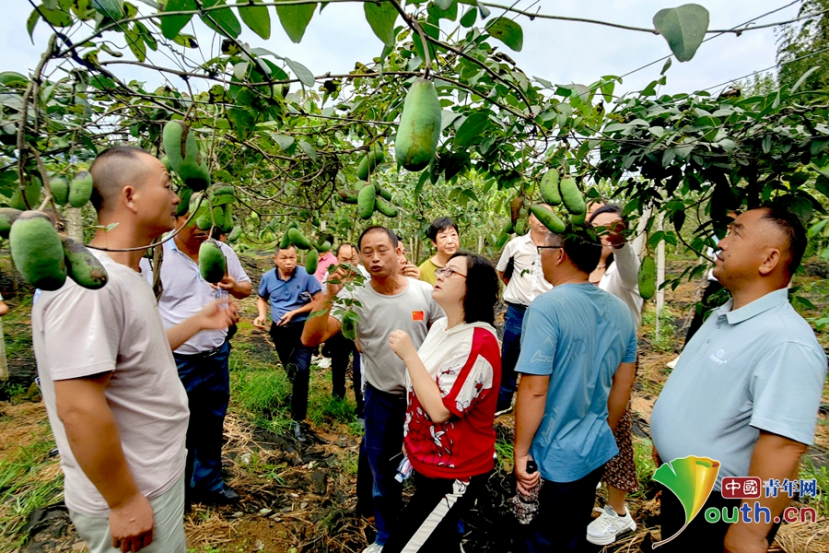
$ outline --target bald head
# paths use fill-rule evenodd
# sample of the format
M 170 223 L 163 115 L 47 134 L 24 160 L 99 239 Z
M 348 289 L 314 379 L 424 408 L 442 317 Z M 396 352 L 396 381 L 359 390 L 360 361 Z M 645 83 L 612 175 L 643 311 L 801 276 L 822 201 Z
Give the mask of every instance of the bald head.
M 144 183 L 153 168 L 152 163 L 156 159 L 140 148 L 125 146 L 117 146 L 105 151 L 96 158 L 90 169 L 94 182 L 94 187 L 91 201 L 96 210 L 100 212 L 111 208 L 115 199 L 119 196 L 126 185 L 137 187 Z

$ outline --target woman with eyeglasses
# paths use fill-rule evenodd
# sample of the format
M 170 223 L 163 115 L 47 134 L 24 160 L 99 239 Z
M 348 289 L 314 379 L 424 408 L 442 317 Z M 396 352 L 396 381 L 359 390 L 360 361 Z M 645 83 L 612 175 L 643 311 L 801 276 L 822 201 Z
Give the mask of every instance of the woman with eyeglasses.
M 390 347 L 407 365 L 407 407 L 404 430 L 404 450 L 414 470 L 416 491 L 399 519 L 383 549 L 384 553 L 424 551 L 460 551 L 459 521 L 474 503 L 476 497 L 485 488 L 488 475 L 494 467 L 495 440 L 494 419 L 501 373 L 500 351 L 493 323 L 498 291 L 498 277 L 490 262 L 482 256 L 459 251 L 451 257 L 444 267 L 437 269 L 433 298 L 445 311 L 446 317 L 434 323 L 420 349 L 416 349 L 405 332 L 399 330 L 390 334 Z

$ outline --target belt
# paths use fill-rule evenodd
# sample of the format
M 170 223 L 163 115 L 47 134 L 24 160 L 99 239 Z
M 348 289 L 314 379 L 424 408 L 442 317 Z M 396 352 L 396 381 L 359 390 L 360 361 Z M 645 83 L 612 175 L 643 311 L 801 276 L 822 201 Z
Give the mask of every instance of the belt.
M 174 353 L 175 356 L 187 359 L 195 359 L 211 357 L 216 355 L 223 349 L 227 342 L 224 342 L 223 344 L 212 349 L 207 351 L 194 354 L 184 354 Z
M 521 304 L 514 303 L 508 302 L 504 302 L 509 306 L 519 310 L 524 311 L 529 308 L 528 307 L 528 306 Z

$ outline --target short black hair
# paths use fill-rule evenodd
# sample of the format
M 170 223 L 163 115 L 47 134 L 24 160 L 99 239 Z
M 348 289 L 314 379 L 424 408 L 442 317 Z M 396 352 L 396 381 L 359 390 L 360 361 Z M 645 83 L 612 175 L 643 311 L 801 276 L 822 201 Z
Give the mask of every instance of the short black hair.
M 449 260 L 459 257 L 466 257 L 467 272 L 466 281 L 466 291 L 463 299 L 464 319 L 466 323 L 484 322 L 494 326 L 494 309 L 498 299 L 499 286 L 497 273 L 489 260 L 483 256 L 467 252 L 459 251 L 451 256 Z
M 297 250 L 296 249 L 295 245 L 291 244 L 284 248 L 280 248 L 279 243 L 277 243 L 274 248 L 274 256 L 277 256 L 281 250 L 293 249 Z
M 432 221 L 427 231 L 427 236 L 432 242 L 436 242 L 436 238 L 439 233 L 451 227 L 459 234 L 459 230 L 457 225 L 451 217 L 441 217 Z
M 605 204 L 594 211 L 587 222 L 592 224 L 594 220 L 598 215 L 606 213 L 612 213 L 622 217 L 623 213 L 623 208 L 616 204 Z
M 597 235 L 581 225 L 568 225 L 564 232 L 559 235 L 552 233 L 549 234 L 557 238 L 564 251 L 579 271 L 589 274 L 596 269 L 601 258 L 602 250 L 602 245 Z
M 363 238 L 368 234 L 372 232 L 382 232 L 386 234 L 390 241 L 392 245 L 395 249 L 398 247 L 399 243 L 398 239 L 395 233 L 389 229 L 383 226 L 379 225 L 372 225 L 365 229 L 361 234 L 358 240 L 359 249 L 361 249 L 362 243 Z
M 785 268 L 789 277 L 793 276 L 800 265 L 808 242 L 805 228 L 799 217 L 790 211 L 774 205 L 770 205 L 763 208 L 766 212 L 763 216 L 762 219 L 772 222 L 778 229 L 782 231 L 789 241 L 789 259 Z
M 350 248 L 355 249 L 354 245 L 348 242 L 343 242 L 338 245 L 334 251 L 334 256 L 338 256 L 340 252 L 342 247 L 347 246 L 352 247 Z

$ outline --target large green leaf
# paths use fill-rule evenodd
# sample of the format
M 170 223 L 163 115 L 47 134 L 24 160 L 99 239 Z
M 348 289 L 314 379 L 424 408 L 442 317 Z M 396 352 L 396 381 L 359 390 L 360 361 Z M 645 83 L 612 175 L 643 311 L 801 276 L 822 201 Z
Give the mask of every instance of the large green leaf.
M 161 16 L 161 30 L 163 35 L 168 39 L 173 40 L 192 18 L 192 13 L 187 15 Z M 197 8 L 195 0 L 169 0 L 163 12 L 193 11 Z
M 212 10 L 201 15 L 202 21 L 209 27 L 220 34 L 224 34 L 233 38 L 237 38 L 241 33 L 242 29 L 241 24 L 231 9 L 229 8 Z M 219 5 L 226 5 L 226 0 L 202 0 L 203 7 L 213 7 Z
M 124 13 L 124 7 L 123 0 L 92 0 L 92 5 L 94 9 L 102 15 L 110 18 L 114 20 L 118 20 L 122 18 Z
M 488 26 L 487 31 L 491 36 L 500 40 L 511 49 L 518 52 L 522 51 L 523 43 L 523 30 L 520 25 L 511 20 L 501 17 Z
M 283 58 L 284 60 L 302 84 L 308 87 L 314 86 L 315 82 L 315 78 L 312 72 L 307 67 L 300 63 L 287 58 Z
M 236 0 L 240 17 L 245 24 L 255 33 L 265 40 L 269 39 L 271 30 L 271 22 L 269 12 L 267 6 L 257 6 L 254 4 L 261 4 L 262 0 Z
M 295 5 L 277 6 L 277 13 L 283 27 L 291 40 L 295 43 L 299 43 L 302 39 L 309 23 L 313 16 L 317 4 L 311 4 L 307 5 Z
M 458 130 L 454 139 L 454 148 L 463 148 L 473 140 L 480 136 L 489 123 L 489 113 L 485 111 L 473 113 L 463 122 Z
M 70 13 L 59 8 L 57 9 L 50 9 L 43 5 L 39 9 L 45 19 L 55 27 L 67 27 L 72 25 L 73 19 Z
M 675 8 L 667 8 L 659 11 L 653 18 L 655 28 L 666 40 L 673 53 L 680 62 L 685 62 L 692 59 L 704 38 L 709 26 L 709 13 L 707 9 L 697 4 L 686 4 Z
M 395 45 L 395 40 L 394 25 L 398 15 L 398 12 L 391 2 L 384 2 L 377 4 L 371 2 L 367 2 L 363 5 L 366 18 L 376 36 L 387 46 L 392 47 Z

